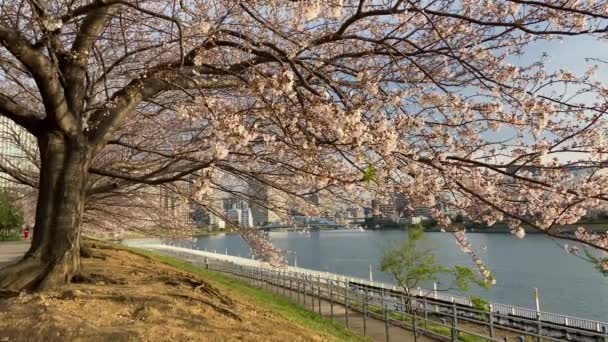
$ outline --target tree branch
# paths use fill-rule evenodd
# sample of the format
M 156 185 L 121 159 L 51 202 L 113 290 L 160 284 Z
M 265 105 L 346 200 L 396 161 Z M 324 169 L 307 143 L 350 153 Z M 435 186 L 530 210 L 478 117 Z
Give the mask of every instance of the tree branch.
M 8 118 L 34 135 L 37 135 L 42 119 L 42 115 L 40 115 L 23 107 L 12 99 L 5 95 L 0 93 L 0 115 Z
M 6 48 L 13 56 L 23 64 L 33 77 L 40 91 L 47 116 L 47 119 L 52 119 L 67 135 L 76 136 L 80 130 L 80 125 L 74 116 L 70 112 L 65 99 L 63 91 L 63 87 L 59 79 L 58 69 L 55 64 L 48 59 L 40 49 L 36 48 L 26 39 L 20 34 L 14 30 L 0 24 L 0 44 Z
M 111 18 L 110 13 L 111 7 L 105 6 L 91 10 L 83 22 L 72 46 L 70 58 L 63 58 L 61 65 L 66 82 L 66 88 L 65 93 L 70 109 L 73 113 L 81 113 L 84 108 L 85 90 L 86 92 L 85 81 L 86 69 L 90 54 L 94 44 L 107 25 Z

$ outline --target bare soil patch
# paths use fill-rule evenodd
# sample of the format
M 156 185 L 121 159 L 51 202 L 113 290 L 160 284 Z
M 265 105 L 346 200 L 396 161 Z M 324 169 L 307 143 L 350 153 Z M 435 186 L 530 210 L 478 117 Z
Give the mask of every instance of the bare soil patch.
M 27 341 L 191 341 L 333 341 L 335 337 L 302 326 L 236 293 L 224 291 L 202 278 L 126 250 L 112 248 L 108 245 L 97 244 L 89 251 L 91 257 L 82 259 L 84 274 L 75 278 L 73 283 L 57 290 L 40 293 L 22 293 L 15 297 L 0 299 L 0 342 Z

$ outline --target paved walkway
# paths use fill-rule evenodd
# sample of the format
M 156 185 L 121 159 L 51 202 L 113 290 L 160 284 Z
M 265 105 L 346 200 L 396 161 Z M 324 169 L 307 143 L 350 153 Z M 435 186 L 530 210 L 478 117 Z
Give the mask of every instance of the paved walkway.
M 0 268 L 7 265 L 15 262 L 20 259 L 30 246 L 29 242 L 23 241 L 19 241 L 17 242 L 0 242 Z

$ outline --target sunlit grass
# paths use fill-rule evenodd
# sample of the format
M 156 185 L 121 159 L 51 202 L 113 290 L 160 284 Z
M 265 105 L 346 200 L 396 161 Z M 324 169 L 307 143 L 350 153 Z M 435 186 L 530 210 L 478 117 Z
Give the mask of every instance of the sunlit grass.
M 300 325 L 314 330 L 321 331 L 333 336 L 340 341 L 371 341 L 370 339 L 359 335 L 347 329 L 340 324 L 327 319 L 293 302 L 286 298 L 252 286 L 244 282 L 217 272 L 204 269 L 188 262 L 164 255 L 157 254 L 142 250 L 136 249 L 129 249 L 136 252 L 150 257 L 160 262 L 200 276 L 221 290 L 225 290 L 233 291 L 254 302 L 258 306 L 264 307 L 270 310 L 284 318 Z

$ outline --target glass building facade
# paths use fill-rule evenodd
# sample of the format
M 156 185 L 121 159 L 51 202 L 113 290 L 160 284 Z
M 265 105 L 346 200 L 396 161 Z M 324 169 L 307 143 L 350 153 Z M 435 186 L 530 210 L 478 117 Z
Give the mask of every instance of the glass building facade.
M 35 180 L 37 176 L 37 169 L 36 165 L 39 161 L 38 149 L 35 137 L 9 119 L 4 117 L 0 116 L 0 188 L 8 190 L 24 185 L 13 175 L 18 175 L 27 179 L 31 179 Z

